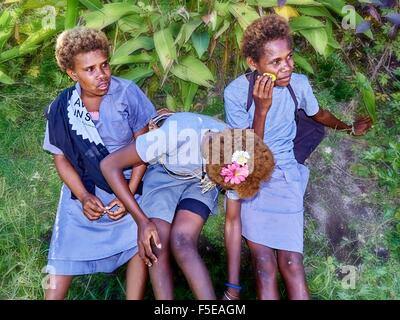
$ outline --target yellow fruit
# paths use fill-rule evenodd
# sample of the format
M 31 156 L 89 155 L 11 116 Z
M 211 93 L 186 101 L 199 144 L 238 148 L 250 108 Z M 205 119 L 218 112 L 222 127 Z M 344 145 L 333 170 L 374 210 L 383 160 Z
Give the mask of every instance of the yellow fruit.
M 267 76 L 269 76 L 272 80 L 273 82 L 276 81 L 277 78 L 275 74 L 269 73 L 267 72 L 262 75 Z

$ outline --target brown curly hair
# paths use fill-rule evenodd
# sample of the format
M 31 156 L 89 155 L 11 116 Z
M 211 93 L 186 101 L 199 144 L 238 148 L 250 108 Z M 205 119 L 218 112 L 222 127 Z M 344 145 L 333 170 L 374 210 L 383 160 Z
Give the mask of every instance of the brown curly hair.
M 282 17 L 276 14 L 269 14 L 258 19 L 248 26 L 244 34 L 241 47 L 242 49 L 242 53 L 245 58 L 250 57 L 257 63 L 261 57 L 265 52 L 265 44 L 270 41 L 282 39 L 287 39 L 291 48 L 293 45 L 293 41 L 288 22 Z
M 272 153 L 265 143 L 256 135 L 252 129 L 228 129 L 220 133 L 213 133 L 205 146 L 204 155 L 207 160 L 206 171 L 209 178 L 215 183 L 219 185 L 224 189 L 229 190 L 235 190 L 238 194 L 240 198 L 249 198 L 254 196 L 259 191 L 261 183 L 269 179 L 274 167 L 274 161 Z M 249 168 L 249 175 L 244 182 L 237 185 L 229 183 L 225 183 L 224 178 L 221 174 L 221 171 L 224 166 L 231 163 L 232 155 L 236 150 L 240 150 L 247 151 L 250 155 L 250 159 L 247 164 Z
M 83 27 L 77 27 L 72 29 L 66 30 L 59 35 L 57 39 L 55 54 L 58 65 L 63 71 L 74 68 L 74 58 L 77 54 L 100 50 L 109 58 L 110 46 L 107 37 L 102 31 Z

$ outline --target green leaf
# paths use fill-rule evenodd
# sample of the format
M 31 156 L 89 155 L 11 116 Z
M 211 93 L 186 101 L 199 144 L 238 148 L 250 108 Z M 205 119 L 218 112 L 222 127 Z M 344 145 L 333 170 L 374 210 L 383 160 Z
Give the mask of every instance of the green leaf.
M 322 22 L 314 18 L 306 16 L 300 16 L 298 17 L 293 17 L 290 22 L 290 27 L 293 32 L 297 32 L 301 30 L 317 28 L 324 28 L 325 26 Z
M 201 18 L 196 17 L 196 18 L 192 20 L 187 23 L 183 24 L 177 37 L 175 40 L 175 44 L 177 44 L 181 46 L 187 42 L 190 38 L 195 30 L 199 27 L 202 22 Z
M 188 82 L 186 81 L 180 80 L 181 91 L 181 95 L 183 103 L 184 111 L 190 111 L 191 106 L 193 105 L 193 101 L 196 94 L 198 90 L 198 85 L 192 82 Z
M 308 16 L 321 17 L 325 17 L 332 21 L 334 23 L 338 22 L 336 20 L 329 11 L 328 9 L 322 6 L 318 7 L 317 6 L 314 6 L 310 7 L 300 7 L 296 9 L 302 14 Z
M 214 39 L 218 39 L 230 26 L 230 22 L 228 20 L 224 20 L 223 26 L 219 29 L 217 33 L 215 33 L 214 38 Z
M 241 42 L 243 37 L 243 33 L 244 34 L 242 29 L 241 28 L 237 23 L 234 27 L 236 42 L 237 42 L 237 46 L 239 47 L 241 46 Z
M 84 6 L 90 10 L 94 11 L 103 8 L 103 4 L 98 0 L 79 0 Z
M 135 39 L 132 39 L 128 41 L 122 45 L 117 49 L 115 51 L 111 59 L 110 64 L 118 64 L 119 59 L 123 59 L 135 51 L 141 49 L 150 50 L 154 48 L 154 42 L 152 38 L 143 36 Z
M 192 40 L 193 46 L 195 49 L 200 60 L 203 55 L 205 51 L 206 52 L 208 48 L 210 40 L 210 36 L 209 36 L 208 32 L 196 32 L 192 34 Z
M 141 53 L 136 55 L 132 55 L 122 56 L 116 58 L 112 57 L 110 64 L 113 65 L 119 65 L 137 63 L 147 63 L 155 61 L 155 57 L 151 55 L 150 56 L 147 52 L 143 52 Z
M 65 20 L 64 25 L 65 29 L 71 29 L 75 27 L 76 25 L 77 20 L 79 11 L 78 13 L 79 0 L 68 0 L 67 3 L 67 9 L 65 15 Z
M 365 76 L 365 75 L 359 72 L 356 73 L 356 78 L 357 86 L 360 90 L 361 95 L 362 99 L 362 103 L 364 106 L 367 112 L 373 121 L 373 122 L 377 122 L 376 103 L 375 94 L 370 82 L 369 81 Z
M 147 67 L 137 67 L 129 69 L 127 72 L 125 72 L 120 75 L 121 77 L 126 79 L 131 80 L 137 83 L 138 82 L 151 76 L 154 74 L 154 71 L 151 69 Z
M 121 18 L 132 14 L 141 12 L 140 8 L 132 4 L 128 3 L 112 3 L 110 4 L 105 4 L 101 9 L 94 11 L 89 11 L 83 14 L 84 19 L 86 22 L 86 26 L 90 28 L 102 29 L 111 24 L 117 21 Z
M 267 8 L 274 7 L 278 6 L 278 0 L 247 0 L 249 1 L 245 1 L 250 5 L 255 5 Z M 286 5 L 311 5 L 320 6 L 320 3 L 317 2 L 313 0 L 287 0 L 285 4 Z
M 212 87 L 211 81 L 212 83 L 214 80 L 213 75 L 205 64 L 196 58 L 192 56 L 187 56 L 179 63 L 171 68 L 171 73 L 177 77 L 183 80 L 188 81 L 207 87 Z
M 178 106 L 178 104 L 175 98 L 172 96 L 168 94 L 167 93 L 166 102 L 167 108 L 173 111 L 176 111 Z
M 170 29 L 169 28 L 158 31 L 153 36 L 155 48 L 164 71 L 168 70 L 168 69 L 177 58 L 177 54 L 176 50 Z
M 122 18 L 118 20 L 118 26 L 121 30 L 121 31 L 130 33 L 132 37 L 136 38 L 140 35 L 149 31 L 149 25 L 146 23 L 144 18 L 136 14 L 132 15 L 130 15 Z
M 3 72 L 0 69 L 0 82 L 6 84 L 10 85 L 14 83 L 14 80 L 12 79 Z
M 299 30 L 299 33 L 307 39 L 317 52 L 323 56 L 325 56 L 325 52 L 328 42 L 328 37 L 326 32 L 325 29 L 321 28 L 315 28 L 313 29 Z
M 302 69 L 309 73 L 314 74 L 314 72 L 313 68 L 309 62 L 303 57 L 300 55 L 296 53 L 294 53 L 294 59 L 295 65 L 300 67 Z
M 13 27 L 15 21 L 11 15 L 11 13 L 7 11 L 5 11 L 1 14 L 0 19 L 0 50 L 2 49 L 4 45 L 12 35 Z
M 252 22 L 260 17 L 256 11 L 251 7 L 245 4 L 239 3 L 241 4 L 231 5 L 229 8 L 230 13 L 236 18 L 239 24 L 244 31 Z

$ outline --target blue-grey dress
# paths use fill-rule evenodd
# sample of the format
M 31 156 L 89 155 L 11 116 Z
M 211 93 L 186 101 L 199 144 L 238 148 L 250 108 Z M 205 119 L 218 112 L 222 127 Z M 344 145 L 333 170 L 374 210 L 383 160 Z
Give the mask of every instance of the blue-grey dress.
M 243 200 L 241 208 L 242 235 L 250 241 L 276 249 L 303 253 L 303 229 L 304 225 L 303 216 L 303 199 L 309 176 L 309 171 L 305 166 L 297 163 L 293 151 L 293 140 L 296 134 L 296 125 L 294 115 L 295 106 L 288 89 L 284 87 L 274 87 L 272 104 L 266 118 L 264 133 L 264 141 L 269 147 L 273 153 L 276 165 L 270 180 L 262 185 L 261 190 L 254 198 Z M 254 102 L 247 113 L 246 108 L 249 83 L 244 74 L 229 84 L 224 93 L 224 103 L 226 119 L 226 123 L 233 128 L 246 128 L 252 126 L 255 108 Z M 318 112 L 319 107 L 309 82 L 306 76 L 294 73 L 290 82 L 295 92 L 300 108 L 304 109 L 307 115 L 312 116 Z M 235 198 L 234 192 L 229 192 L 230 197 Z
M 84 214 L 80 200 L 71 200 L 71 192 L 67 186 L 63 184 L 52 235 L 48 256 L 47 271 L 52 274 L 63 275 L 74 275 L 89 274 L 99 272 L 111 272 L 126 262 L 137 253 L 137 227 L 131 215 L 128 214 L 116 221 L 112 220 L 106 215 L 95 221 L 88 220 Z M 102 100 L 99 112 L 99 120 L 94 123 L 103 142 L 110 153 L 132 142 L 134 133 L 145 127 L 151 118 L 157 114 L 154 107 L 141 90 L 133 82 L 116 77 L 112 77 L 109 90 Z M 106 205 L 115 198 L 115 194 L 110 194 L 96 187 L 96 196 Z M 61 150 L 50 144 L 47 127 L 43 147 L 46 150 L 54 154 L 62 154 Z M 128 180 L 131 175 L 131 170 L 127 170 L 123 173 Z M 76 87 L 79 94 L 81 90 L 78 83 Z
M 151 164 L 147 170 L 143 180 L 143 192 L 138 204 L 148 217 L 161 219 L 167 222 L 171 223 L 174 217 L 177 206 L 181 200 L 188 198 L 198 200 L 207 206 L 212 214 L 216 214 L 218 210 L 217 200 L 219 190 L 215 187 L 203 193 L 200 185 L 200 181 L 205 160 L 201 154 L 201 144 L 203 136 L 207 131 L 220 132 L 227 128 L 226 124 L 214 118 L 203 115 L 183 112 L 174 114 L 168 118 L 160 128 L 140 136 L 135 143 L 138 154 L 142 160 Z M 196 174 L 191 180 L 184 177 L 192 175 Z

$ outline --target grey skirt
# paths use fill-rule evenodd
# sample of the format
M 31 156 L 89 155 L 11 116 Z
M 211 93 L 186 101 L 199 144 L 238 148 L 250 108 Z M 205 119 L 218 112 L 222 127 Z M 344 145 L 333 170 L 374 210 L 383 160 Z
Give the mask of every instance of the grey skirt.
M 247 239 L 253 242 L 275 249 L 303 253 L 303 238 L 304 218 L 303 199 L 309 176 L 309 170 L 303 165 L 297 163 L 292 165 L 281 167 L 277 166 L 274 171 L 270 180 L 262 184 L 260 191 L 254 198 L 242 200 L 241 210 L 242 230 L 242 235 Z
M 143 191 L 139 201 L 139 205 L 148 218 L 158 218 L 171 223 L 174 217 L 177 206 L 181 200 L 189 198 L 198 200 L 206 205 L 210 210 L 212 214 L 216 214 L 218 210 L 217 200 L 219 191 L 216 187 L 204 193 L 202 193 L 198 178 L 183 180 L 177 178 L 169 175 L 161 165 L 155 164 L 148 168 L 143 179 Z
M 112 220 L 106 215 L 95 221 L 90 221 L 83 213 L 82 206 L 79 200 L 72 200 L 69 188 L 65 185 L 62 185 L 61 194 L 49 249 L 47 271 L 52 274 L 63 275 L 74 275 L 87 274 L 99 272 L 111 272 L 120 266 L 125 263 L 137 253 L 137 226 L 130 214 L 125 215 L 124 217 L 116 221 Z M 110 194 L 96 187 L 96 196 L 106 205 L 115 198 L 115 194 Z

